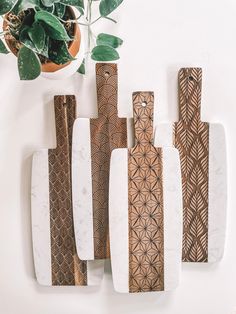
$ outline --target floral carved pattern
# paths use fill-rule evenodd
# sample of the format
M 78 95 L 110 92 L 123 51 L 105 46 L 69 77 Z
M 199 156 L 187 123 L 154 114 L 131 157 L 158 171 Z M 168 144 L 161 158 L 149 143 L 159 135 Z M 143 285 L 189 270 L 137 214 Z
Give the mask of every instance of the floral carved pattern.
M 183 262 L 207 262 L 208 258 L 208 170 L 209 148 L 209 123 L 201 122 L 200 118 L 201 96 L 202 70 L 198 68 L 192 68 L 190 69 L 182 69 L 179 74 L 179 103 L 180 117 L 179 122 L 175 123 L 174 128 L 174 144 L 180 153 L 182 176 L 183 198 L 183 205 L 184 209 L 183 216 L 184 220 L 183 227 Z
M 134 119 L 136 146 L 129 150 L 128 168 L 129 180 L 128 188 L 129 194 L 129 285 L 130 292 L 164 291 L 164 238 L 163 195 L 162 170 L 162 149 L 153 147 L 153 115 L 154 97 L 152 92 L 146 93 L 134 93 L 133 97 L 134 111 Z

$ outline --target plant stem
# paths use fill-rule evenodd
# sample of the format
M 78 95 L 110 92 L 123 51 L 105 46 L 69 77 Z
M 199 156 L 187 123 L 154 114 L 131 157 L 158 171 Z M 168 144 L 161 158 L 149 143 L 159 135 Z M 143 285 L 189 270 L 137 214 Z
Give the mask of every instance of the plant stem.
M 88 36 L 87 51 L 90 52 L 91 40 L 91 32 L 92 34 L 91 27 L 92 11 L 92 0 L 88 0 L 87 9 L 87 16 L 86 18 L 88 22 Z
M 104 17 L 104 18 L 113 22 L 113 23 L 117 23 L 117 21 L 107 16 Z
M 90 25 L 92 25 L 102 18 L 102 16 L 99 16 L 99 17 L 90 23 Z
M 58 17 L 59 20 L 64 23 L 69 23 L 67 22 L 72 23 L 78 23 L 80 25 L 84 26 L 88 26 L 88 24 L 86 23 L 78 22 L 77 18 L 76 20 L 70 20 L 70 19 L 65 21 L 65 20 L 62 19 Z
M 78 23 L 79 25 L 86 26 L 87 28 L 88 24 L 75 21 L 74 23 Z
M 80 14 L 80 16 L 75 19 L 78 20 L 84 15 Z

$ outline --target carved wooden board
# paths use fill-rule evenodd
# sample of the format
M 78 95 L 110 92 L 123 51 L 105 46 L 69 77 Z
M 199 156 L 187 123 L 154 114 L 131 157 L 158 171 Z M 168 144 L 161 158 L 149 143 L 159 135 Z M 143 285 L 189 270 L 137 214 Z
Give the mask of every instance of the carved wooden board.
M 226 199 L 227 189 L 226 166 L 226 149 L 224 128 L 218 124 L 213 124 L 201 121 L 201 104 L 202 70 L 199 68 L 186 68 L 179 71 L 179 121 L 174 124 L 174 133 L 171 125 L 162 125 L 158 126 L 159 140 L 159 144 L 164 144 L 171 145 L 171 141 L 180 152 L 182 175 L 183 199 L 183 213 L 184 217 L 183 230 L 183 262 L 215 262 L 220 260 L 223 254 L 226 223 Z
M 102 259 L 109 258 L 110 254 L 109 243 L 108 214 L 109 173 L 110 165 L 110 158 L 112 150 L 116 148 L 127 147 L 127 120 L 124 118 L 118 118 L 117 103 L 117 90 L 118 86 L 117 69 L 117 64 L 96 64 L 98 115 L 98 119 L 77 119 L 75 123 L 73 134 L 73 151 L 72 158 L 73 176 L 72 180 L 73 184 L 73 206 L 75 221 L 75 231 L 78 255 L 84 260 Z
M 71 175 L 71 157 L 72 129 L 74 121 L 76 117 L 76 102 L 74 96 L 55 96 L 55 103 L 56 132 L 57 146 L 55 149 L 43 150 L 35 153 L 33 158 L 32 179 L 32 221 L 34 256 L 36 275 L 39 283 L 45 285 L 65 286 L 72 285 L 82 285 L 82 286 L 99 284 L 103 271 L 103 265 L 88 265 L 86 261 L 79 260 L 76 250 L 73 221 L 72 200 Z
M 180 270 L 182 234 L 182 208 L 181 177 L 179 156 L 176 149 L 155 147 L 153 141 L 153 115 L 154 97 L 152 92 L 138 92 L 133 94 L 135 139 L 137 144 L 131 149 L 117 149 L 112 152 L 110 175 L 109 211 L 110 221 L 111 259 L 114 285 L 117 291 L 129 293 L 171 290 L 177 286 Z
M 179 111 L 180 113 L 179 120 L 174 126 L 174 145 L 180 152 L 182 174 L 183 194 L 184 223 L 183 230 L 183 261 L 196 262 L 207 262 L 208 256 L 208 200 L 209 150 L 209 124 L 200 121 L 200 110 L 201 88 L 202 74 L 200 69 L 180 70 L 179 79 Z

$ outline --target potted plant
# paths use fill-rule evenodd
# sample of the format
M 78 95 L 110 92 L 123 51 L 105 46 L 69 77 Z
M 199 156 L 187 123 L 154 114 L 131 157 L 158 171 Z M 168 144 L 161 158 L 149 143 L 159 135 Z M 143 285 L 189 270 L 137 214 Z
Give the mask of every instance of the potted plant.
M 21 80 L 31 80 L 37 78 L 41 72 L 50 76 L 57 78 L 68 76 L 72 74 L 78 70 L 79 73 L 85 74 L 85 63 L 86 57 L 90 55 L 93 60 L 100 61 L 111 61 L 119 59 L 119 55 L 116 49 L 122 44 L 122 40 L 118 37 L 109 34 L 101 33 L 97 37 L 93 34 L 92 25 L 104 18 L 116 22 L 108 16 L 121 4 L 123 0 L 87 0 L 87 5 L 85 10 L 84 0 L 1 0 L 0 5 L 0 14 L 3 18 L 3 30 L 0 34 L 0 53 L 5 53 L 12 52 L 18 59 L 18 69 Z M 83 45 L 84 42 L 81 36 L 81 27 L 84 27 L 87 32 L 87 50 L 85 55 Z M 94 20 L 92 20 L 92 5 L 99 4 L 99 11 L 100 15 Z M 93 44 L 95 36 L 97 41 Z

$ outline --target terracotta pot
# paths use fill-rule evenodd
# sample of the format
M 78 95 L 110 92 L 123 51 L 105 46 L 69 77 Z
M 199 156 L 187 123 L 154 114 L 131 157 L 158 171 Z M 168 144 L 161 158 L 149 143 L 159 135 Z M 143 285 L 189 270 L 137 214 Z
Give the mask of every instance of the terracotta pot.
M 74 40 L 69 44 L 69 48 L 68 49 L 71 55 L 74 57 L 78 56 L 81 46 L 81 33 L 78 24 L 74 24 L 74 35 L 73 33 Z M 62 69 L 66 67 L 72 62 L 74 62 L 75 61 L 71 61 L 61 65 L 58 65 L 52 62 L 49 62 L 41 65 L 42 72 L 52 73 Z M 5 36 L 5 40 L 11 52 L 16 56 L 17 56 L 18 52 L 18 50 L 13 46 L 12 41 L 8 36 Z M 5 19 L 4 18 L 3 25 L 3 30 L 6 31 L 7 27 L 7 23 Z M 72 19 L 75 19 L 75 15 L 73 10 L 69 7 L 71 14 Z

